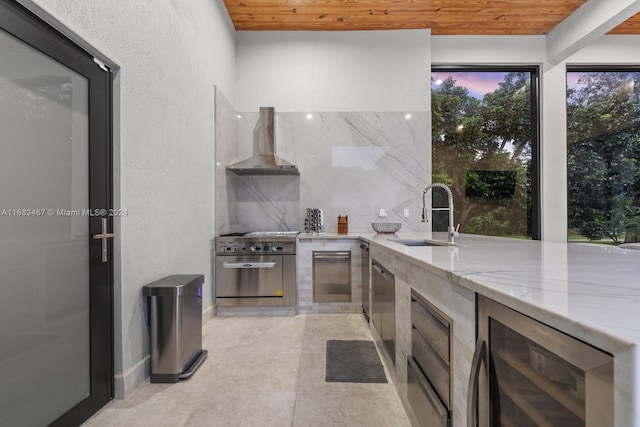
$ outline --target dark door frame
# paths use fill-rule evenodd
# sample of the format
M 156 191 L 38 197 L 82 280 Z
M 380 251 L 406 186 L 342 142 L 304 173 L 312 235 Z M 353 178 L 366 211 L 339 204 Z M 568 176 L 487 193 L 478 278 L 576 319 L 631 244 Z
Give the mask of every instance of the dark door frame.
M 113 101 L 112 72 L 99 62 L 94 61 L 94 56 L 16 1 L 12 0 L 0 0 L 0 28 L 88 79 L 89 83 L 89 207 L 91 212 L 108 211 L 113 208 Z M 114 340 L 113 242 L 109 242 L 108 256 L 109 262 L 101 263 L 101 241 L 91 239 L 89 247 L 90 253 L 90 291 L 89 295 L 91 372 L 90 395 L 51 424 L 53 426 L 64 426 L 79 425 L 100 409 L 114 397 Z M 89 222 L 89 236 L 101 233 L 101 216 L 91 216 Z M 107 215 L 108 230 L 113 230 L 113 217 Z

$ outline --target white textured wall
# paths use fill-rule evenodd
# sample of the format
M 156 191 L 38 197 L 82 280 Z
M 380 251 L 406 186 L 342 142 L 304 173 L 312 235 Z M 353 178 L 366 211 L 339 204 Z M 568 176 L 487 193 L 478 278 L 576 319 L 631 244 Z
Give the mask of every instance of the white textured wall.
M 544 36 L 431 36 L 431 58 L 434 65 L 443 65 L 467 64 L 471 65 L 506 64 L 539 64 L 543 62 L 545 57 L 545 41 Z
M 237 32 L 237 71 L 235 108 L 239 111 L 257 111 L 260 106 L 274 106 L 277 111 L 287 112 L 376 111 L 430 111 L 430 99 L 429 78 L 430 73 L 429 50 L 430 30 L 399 30 L 391 31 L 313 32 Z
M 431 55 L 433 64 L 519 64 L 542 65 L 541 76 L 541 123 L 542 195 L 542 239 L 554 241 L 567 241 L 567 191 L 566 168 L 566 64 L 640 64 L 640 36 L 606 36 L 579 51 L 564 62 L 554 65 L 546 62 L 546 49 L 544 36 L 432 36 L 431 41 L 432 50 Z
M 234 91 L 235 34 L 221 0 L 90 1 L 80 0 L 34 0 L 38 5 L 120 66 L 119 133 L 116 138 L 119 161 L 115 166 L 120 182 L 119 205 L 130 213 L 122 218 L 115 244 L 119 247 L 121 256 L 116 279 L 116 375 L 120 377 L 134 371 L 137 376 L 149 350 L 145 304 L 141 289 L 144 285 L 170 274 L 200 273 L 205 275 L 203 307 L 212 305 L 210 241 L 213 235 L 214 130 L 213 113 L 213 89 L 215 84 L 231 96 Z

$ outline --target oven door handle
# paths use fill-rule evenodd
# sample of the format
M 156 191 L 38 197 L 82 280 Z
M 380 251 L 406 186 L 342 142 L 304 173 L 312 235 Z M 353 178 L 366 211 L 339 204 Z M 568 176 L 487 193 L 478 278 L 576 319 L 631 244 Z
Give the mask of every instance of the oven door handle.
M 276 265 L 276 261 L 269 262 L 223 262 L 222 264 L 223 268 L 234 269 L 242 269 L 265 268 L 272 268 Z

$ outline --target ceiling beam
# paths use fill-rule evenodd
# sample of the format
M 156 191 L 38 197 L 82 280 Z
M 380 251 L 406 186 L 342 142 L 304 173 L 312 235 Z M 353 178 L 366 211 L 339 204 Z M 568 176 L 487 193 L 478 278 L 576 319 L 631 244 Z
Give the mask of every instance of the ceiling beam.
M 640 11 L 640 0 L 589 0 L 547 34 L 546 38 L 547 52 L 547 60 L 553 64 L 557 64 L 605 34 Z

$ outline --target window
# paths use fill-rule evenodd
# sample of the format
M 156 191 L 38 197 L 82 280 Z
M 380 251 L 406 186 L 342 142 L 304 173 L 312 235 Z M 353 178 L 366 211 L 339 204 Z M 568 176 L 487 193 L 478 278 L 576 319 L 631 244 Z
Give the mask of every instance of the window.
M 594 241 L 614 244 L 640 241 L 640 168 L 638 161 L 640 150 L 640 69 L 620 68 L 585 68 L 569 67 L 567 72 L 568 208 L 568 241 Z
M 487 67 L 477 68 L 461 67 L 449 68 L 437 67 L 432 69 L 431 89 L 432 99 L 432 181 L 445 183 L 451 187 L 454 198 L 454 221 L 461 224 L 460 232 L 534 239 L 540 239 L 538 175 L 538 69 L 534 67 Z M 436 211 L 433 218 L 433 230 L 447 230 L 447 212 Z M 446 196 L 435 191 L 433 198 L 434 207 L 446 206 Z

